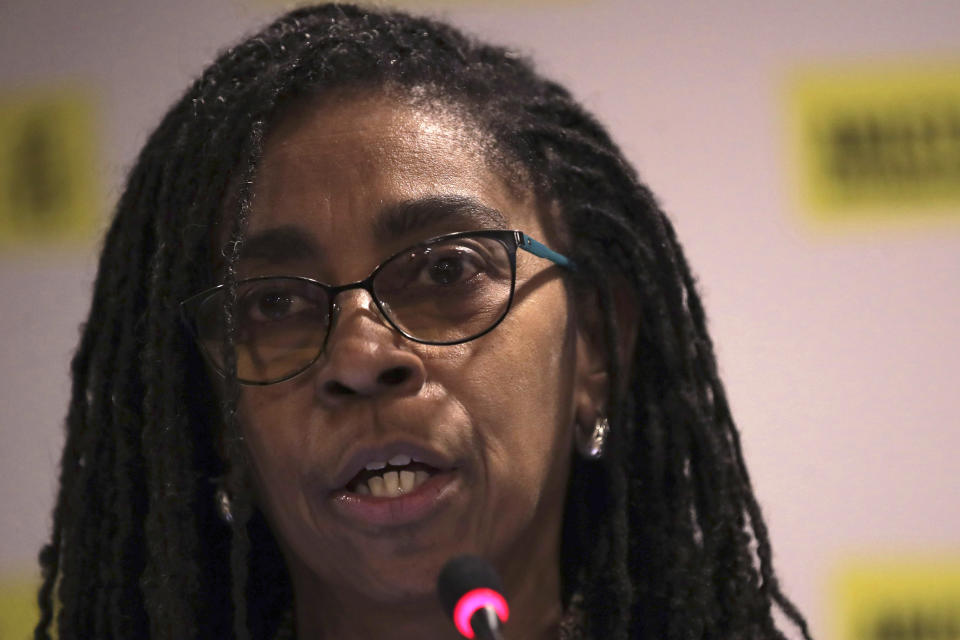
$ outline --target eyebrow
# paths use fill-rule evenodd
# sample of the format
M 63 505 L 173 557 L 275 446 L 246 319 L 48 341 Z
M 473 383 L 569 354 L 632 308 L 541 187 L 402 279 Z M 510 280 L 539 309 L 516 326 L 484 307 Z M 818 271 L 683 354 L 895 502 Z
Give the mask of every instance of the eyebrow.
M 382 242 L 414 234 L 419 231 L 444 226 L 450 227 L 449 231 L 481 229 L 507 229 L 507 221 L 502 213 L 470 196 L 452 195 L 437 195 L 403 201 L 386 207 L 377 216 L 373 224 L 373 233 L 376 240 Z M 284 225 L 263 230 L 245 238 L 241 247 L 241 260 L 275 263 L 316 260 L 322 257 L 323 251 L 314 238 L 297 225 Z
M 312 238 L 295 225 L 284 225 L 278 227 L 270 228 L 252 235 L 244 239 L 241 248 L 240 260 L 260 260 L 277 263 L 318 258 L 321 253 L 320 248 Z
M 388 207 L 376 218 L 373 230 L 375 238 L 380 241 L 389 240 L 441 225 L 470 228 L 462 230 L 487 229 L 507 229 L 506 219 L 501 212 L 484 204 L 477 199 L 469 196 L 455 195 L 437 195 L 403 201 Z

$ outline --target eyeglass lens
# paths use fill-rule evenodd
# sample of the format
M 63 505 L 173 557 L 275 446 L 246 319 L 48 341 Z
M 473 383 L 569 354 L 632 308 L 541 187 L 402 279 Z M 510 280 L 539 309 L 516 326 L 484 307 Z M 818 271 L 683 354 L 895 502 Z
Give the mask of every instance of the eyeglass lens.
M 391 323 L 409 338 L 426 343 L 447 344 L 466 341 L 487 331 L 502 319 L 510 302 L 513 284 L 513 266 L 510 249 L 497 238 L 461 236 L 415 247 L 400 253 L 381 265 L 373 277 L 371 287 L 378 306 Z M 290 376 L 310 365 L 322 351 L 331 323 L 331 300 L 328 288 L 312 281 L 290 277 L 272 277 L 242 281 L 237 285 L 236 326 L 235 341 L 238 377 L 246 382 L 268 382 Z M 202 302 L 197 314 L 196 328 L 202 345 L 217 366 L 223 368 L 221 351 L 224 340 L 221 316 L 226 292 L 220 289 Z

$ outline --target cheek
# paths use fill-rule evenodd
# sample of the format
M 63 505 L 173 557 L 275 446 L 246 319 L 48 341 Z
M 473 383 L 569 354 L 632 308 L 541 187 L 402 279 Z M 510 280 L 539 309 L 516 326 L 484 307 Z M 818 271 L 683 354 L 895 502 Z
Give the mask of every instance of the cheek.
M 291 411 L 295 404 L 291 400 L 289 391 L 271 387 L 260 389 L 242 390 L 239 406 L 240 425 L 251 464 L 251 478 L 258 504 L 274 517 L 281 517 L 281 512 L 293 508 L 302 501 L 290 499 L 300 494 L 299 487 L 302 470 L 311 463 L 303 453 L 313 451 L 309 430 L 293 428 L 304 421 L 302 415 L 298 420 Z
M 508 354 L 495 374 L 496 385 L 502 392 L 501 400 L 509 404 L 511 413 L 517 418 L 540 427 L 532 430 L 520 423 L 515 431 L 526 436 L 548 439 L 566 426 L 564 422 L 572 407 L 572 392 L 576 358 L 574 334 L 567 312 L 562 287 L 558 284 L 545 290 L 539 301 L 534 298 L 524 301 L 511 311 L 517 321 L 503 327 L 500 349 Z
M 459 372 L 451 372 L 451 383 L 460 386 L 453 392 L 464 404 L 476 429 L 477 448 L 485 452 L 488 486 L 498 500 L 524 501 L 524 507 L 533 507 L 543 494 L 561 489 L 551 485 L 562 482 L 569 457 L 573 416 L 573 390 L 576 355 L 574 335 L 567 311 L 562 285 L 551 286 L 517 305 L 502 324 L 484 340 L 478 342 L 467 362 L 460 365 Z

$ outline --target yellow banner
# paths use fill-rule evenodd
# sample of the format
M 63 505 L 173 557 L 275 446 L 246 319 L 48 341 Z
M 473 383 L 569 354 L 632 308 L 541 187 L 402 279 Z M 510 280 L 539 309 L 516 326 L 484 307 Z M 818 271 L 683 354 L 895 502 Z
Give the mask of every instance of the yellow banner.
M 33 630 L 39 618 L 39 611 L 37 603 L 37 594 L 39 587 L 39 578 L 31 577 L 26 574 L 20 575 L 6 575 L 0 576 L 0 640 L 25 640 L 33 637 Z
M 825 67 L 798 72 L 790 88 L 790 126 L 799 194 L 804 207 L 818 218 L 832 220 L 882 216 L 908 217 L 929 212 L 960 213 L 960 62 L 921 65 L 875 63 Z
M 841 569 L 837 576 L 833 601 L 835 614 L 835 639 L 840 640 L 960 640 L 960 555 L 939 558 L 935 557 L 865 560 L 850 562 Z
M 68 240 L 91 237 L 98 221 L 99 181 L 93 103 L 85 91 L 66 88 L 0 93 L 0 245 Z

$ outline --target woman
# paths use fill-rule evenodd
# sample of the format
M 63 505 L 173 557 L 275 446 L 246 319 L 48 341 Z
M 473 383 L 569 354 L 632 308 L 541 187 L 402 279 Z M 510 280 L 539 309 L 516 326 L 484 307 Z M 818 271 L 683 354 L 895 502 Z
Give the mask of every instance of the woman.
M 52 542 L 40 555 L 45 576 L 37 638 L 46 638 L 55 616 L 59 638 L 261 638 L 458 637 L 434 599 L 436 576 L 448 558 L 467 552 L 488 558 L 502 575 L 513 613 L 507 631 L 512 638 L 783 638 L 772 618 L 777 608 L 807 636 L 804 620 L 777 587 L 765 527 L 751 489 L 693 282 L 671 226 L 602 127 L 563 90 L 506 50 L 473 42 L 446 25 L 401 14 L 327 5 L 294 11 L 220 57 L 171 110 L 138 158 L 105 244 L 91 314 L 73 365 L 74 386 Z

